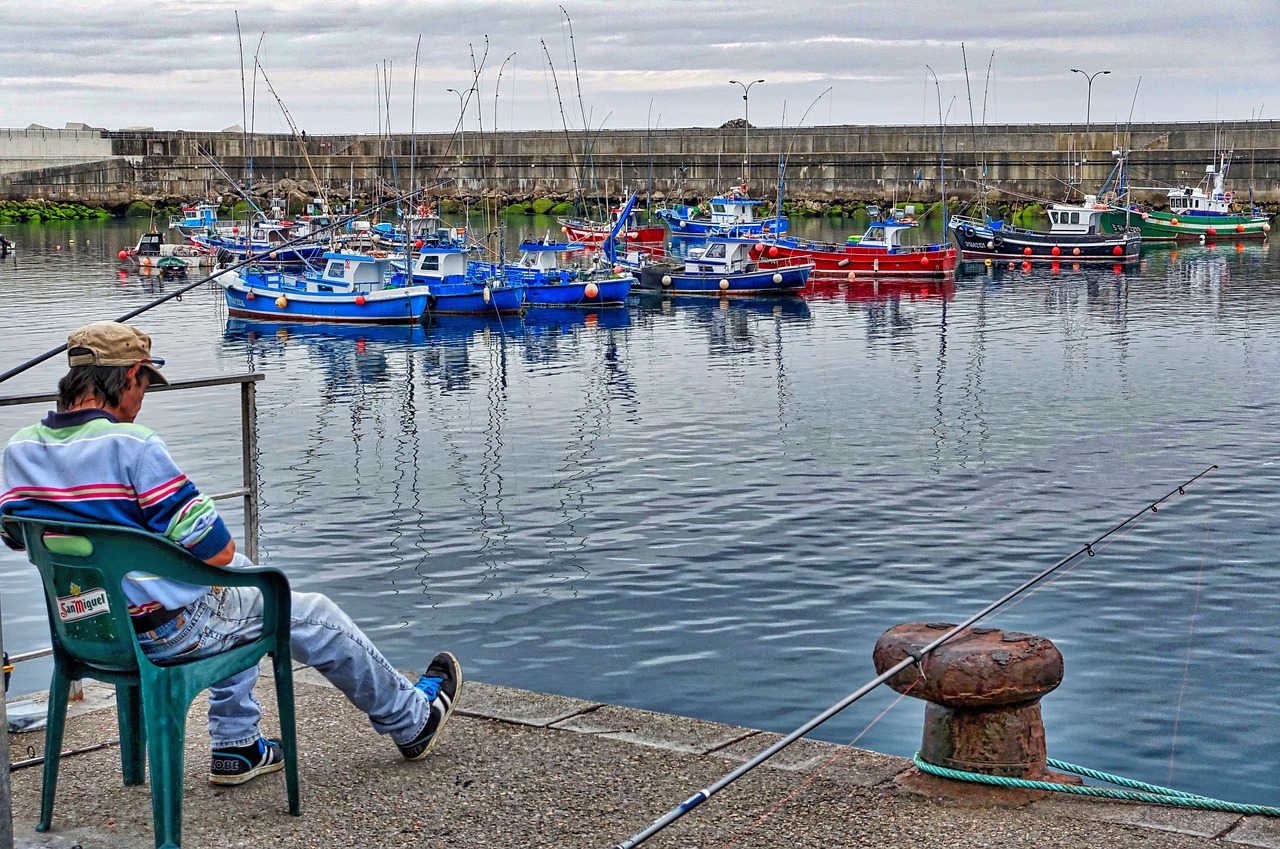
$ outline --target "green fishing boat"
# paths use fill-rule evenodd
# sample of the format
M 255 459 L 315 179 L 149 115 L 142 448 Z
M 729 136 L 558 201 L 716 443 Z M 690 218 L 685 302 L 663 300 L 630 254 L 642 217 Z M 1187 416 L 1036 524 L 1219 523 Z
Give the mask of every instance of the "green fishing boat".
M 1197 186 L 1179 186 L 1168 190 L 1168 210 L 1159 210 L 1140 205 L 1110 210 L 1103 216 L 1103 229 L 1112 232 L 1124 232 L 1125 227 L 1138 226 L 1144 242 L 1209 241 L 1266 238 L 1271 228 L 1270 217 L 1257 206 L 1249 205 L 1244 209 L 1232 192 L 1223 190 L 1231 156 L 1229 151 L 1221 156 L 1217 165 L 1211 164 L 1206 167 L 1204 179 Z

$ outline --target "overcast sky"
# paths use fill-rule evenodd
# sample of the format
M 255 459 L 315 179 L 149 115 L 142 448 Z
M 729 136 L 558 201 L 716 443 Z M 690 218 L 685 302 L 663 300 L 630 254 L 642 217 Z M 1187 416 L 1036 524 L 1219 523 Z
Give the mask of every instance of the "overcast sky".
M 389 122 L 393 132 L 452 130 L 461 104 L 449 87 L 465 93 L 481 69 L 467 113 L 467 130 L 553 129 L 717 126 L 748 111 L 755 126 L 937 123 L 940 97 L 948 126 L 991 123 L 1081 122 L 1088 116 L 1097 130 L 1133 122 L 1270 118 L 1280 111 L 1280 13 L 1275 0 L 1160 0 L 976 3 L 899 0 L 789 0 L 771 3 L 718 0 L 567 2 L 536 0 L 304 0 L 239 2 L 171 0 L 46 0 L 0 10 L 0 127 L 22 128 L 34 123 L 59 129 L 71 121 L 115 130 L 133 125 L 207 132 L 251 122 L 258 132 L 289 132 L 285 113 L 259 73 L 254 96 L 253 54 L 297 127 L 310 133 L 376 133 Z M 755 81 L 747 105 L 732 80 Z M 1071 69 L 1112 72 L 1088 80 Z

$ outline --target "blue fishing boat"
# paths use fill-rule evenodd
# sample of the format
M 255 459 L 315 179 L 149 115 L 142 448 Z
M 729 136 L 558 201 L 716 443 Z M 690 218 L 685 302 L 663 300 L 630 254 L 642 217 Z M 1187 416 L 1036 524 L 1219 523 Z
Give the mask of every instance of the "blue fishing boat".
M 218 217 L 219 203 L 209 200 L 201 200 L 190 206 L 182 207 L 180 215 L 172 215 L 169 219 L 169 228 L 178 230 L 185 238 L 195 234 L 214 230 L 219 226 Z
M 207 252 L 224 258 L 237 260 L 254 259 L 264 265 L 281 265 L 298 264 L 319 258 L 328 248 L 320 240 L 298 243 L 283 247 L 287 243 L 311 232 L 309 225 L 299 225 L 287 220 L 259 219 L 251 224 L 246 232 L 237 225 L 228 230 L 212 228 L 206 232 L 189 235 L 189 241 Z
M 494 315 L 516 313 L 523 308 L 526 288 L 517 282 L 511 282 L 504 274 L 484 270 L 484 264 L 469 263 L 469 256 L 473 251 L 468 247 L 450 244 L 424 245 L 414 256 L 413 265 L 407 277 L 415 288 L 424 287 L 428 293 L 426 307 L 428 314 L 445 315 Z M 406 279 L 405 275 L 398 273 L 393 279 Z
M 504 273 L 508 281 L 525 288 L 525 307 L 623 307 L 634 280 L 631 275 L 607 262 L 598 254 L 590 258 L 585 257 L 585 246 L 579 243 L 558 243 L 545 240 L 522 242 L 520 259 L 499 268 L 491 263 L 482 264 L 486 274 Z
M 427 309 L 431 292 L 426 286 L 411 282 L 406 286 L 404 275 L 392 275 L 391 259 L 353 253 L 330 252 L 324 255 L 317 270 L 293 273 L 255 264 L 223 272 L 215 279 L 223 287 L 229 316 L 273 319 L 279 321 L 406 323 L 418 321 Z
M 786 232 L 788 220 L 780 215 L 759 219 L 755 215 L 755 207 L 766 202 L 747 197 L 748 185 L 744 183 L 712 198 L 707 203 L 709 211 L 704 212 L 700 207 L 677 205 L 655 209 L 655 214 L 667 223 L 673 237 L 690 238 L 705 238 L 715 236 L 738 238 L 773 236 Z
M 642 267 L 639 272 L 639 288 L 667 293 L 730 296 L 752 296 L 794 294 L 803 289 L 814 267 L 813 263 L 796 263 L 785 260 L 766 259 L 755 254 L 756 240 L 715 237 L 708 240 L 704 247 L 693 250 L 683 265 L 666 262 L 658 262 Z

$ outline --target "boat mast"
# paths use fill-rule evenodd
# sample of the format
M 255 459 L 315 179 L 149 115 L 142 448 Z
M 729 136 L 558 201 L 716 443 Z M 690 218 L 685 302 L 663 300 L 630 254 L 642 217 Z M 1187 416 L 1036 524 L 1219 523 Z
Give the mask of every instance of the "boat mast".
M 943 127 L 943 116 L 941 105 L 940 85 L 936 74 L 930 66 L 925 66 L 934 79 L 938 102 L 940 157 L 940 180 L 942 223 L 944 233 L 946 233 L 948 224 L 945 173 L 945 147 Z

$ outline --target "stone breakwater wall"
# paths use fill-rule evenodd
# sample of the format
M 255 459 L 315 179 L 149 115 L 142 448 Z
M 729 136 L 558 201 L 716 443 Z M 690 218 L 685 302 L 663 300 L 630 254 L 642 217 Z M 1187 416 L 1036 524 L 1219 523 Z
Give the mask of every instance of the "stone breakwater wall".
M 785 192 L 788 202 L 819 206 L 862 201 L 931 203 L 939 199 L 941 165 L 945 161 L 946 195 L 965 203 L 984 192 L 1004 203 L 1062 199 L 1072 186 L 1095 192 L 1114 169 L 1113 149 L 1129 149 L 1134 199 L 1161 202 L 1169 185 L 1198 183 L 1223 146 L 1235 151 L 1226 187 L 1273 210 L 1280 206 L 1280 121 L 1261 121 L 1143 124 L 1127 128 L 1077 124 L 1049 125 L 950 126 L 941 134 L 936 126 L 835 126 L 804 128 L 738 128 L 599 131 L 586 140 L 580 132 L 542 131 L 399 135 L 255 136 L 233 133 L 79 130 L 0 130 L 0 199 L 41 199 L 108 206 L 237 194 L 232 182 L 260 197 L 284 187 L 296 194 L 313 194 L 321 188 L 333 198 L 384 196 L 391 187 L 426 186 L 434 196 L 493 200 L 501 205 L 541 198 L 571 199 L 584 188 L 588 197 L 618 197 L 631 189 L 654 200 L 695 200 L 746 180 L 754 197 L 776 197 L 780 159 L 786 157 Z

